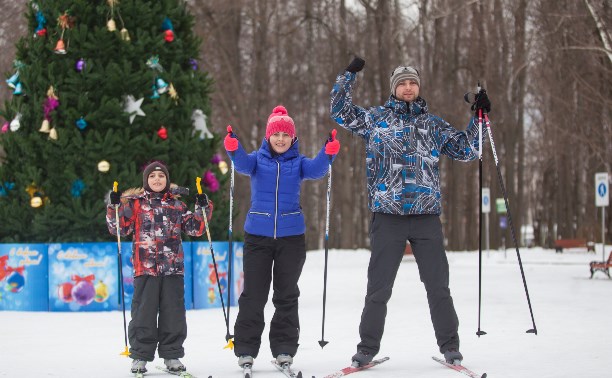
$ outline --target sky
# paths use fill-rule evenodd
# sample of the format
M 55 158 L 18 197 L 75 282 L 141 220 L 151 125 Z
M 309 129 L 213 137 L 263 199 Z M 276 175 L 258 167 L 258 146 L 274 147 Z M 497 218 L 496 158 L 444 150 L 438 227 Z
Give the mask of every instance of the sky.
M 597 244 L 596 254 L 575 250 L 557 254 L 552 250 L 537 248 L 520 250 L 535 319 L 538 335 L 524 333 L 532 324 L 515 250 L 483 252 L 481 329 L 488 334 L 477 338 L 478 322 L 478 252 L 448 252 L 451 275 L 451 291 L 460 321 L 461 352 L 464 356 L 464 365 L 491 378 L 537 377 L 542 378 L 597 377 L 610 376 L 610 315 L 612 311 L 612 279 L 599 272 L 590 280 L 589 261 L 602 259 L 601 244 Z M 130 359 L 118 355 L 124 348 L 123 320 L 121 311 L 85 313 L 0 311 L 0 377 L 129 377 Z M 358 341 L 358 327 L 366 286 L 366 276 L 369 254 L 368 250 L 332 250 L 329 255 L 325 339 L 329 344 L 322 349 L 318 344 L 321 334 L 324 252 L 309 251 L 300 283 L 301 292 L 300 305 L 301 333 L 299 350 L 294 360 L 294 369 L 302 371 L 305 378 L 324 376 L 349 365 Z M 386 326 L 379 357 L 389 356 L 390 360 L 376 367 L 350 376 L 357 378 L 399 377 L 424 378 L 457 378 L 465 376 L 433 361 L 431 356 L 440 356 L 433 333 L 423 285 L 419 280 L 417 267 L 412 257 L 406 257 L 401 265 L 389 305 Z M 198 377 L 242 377 L 232 350 L 224 349 L 226 329 L 221 309 L 187 310 L 188 337 L 185 343 L 186 356 L 182 360 L 192 374 Z M 272 366 L 266 327 L 259 356 L 253 367 L 254 378 L 283 376 Z M 164 362 L 157 359 L 148 365 L 150 377 L 170 377 L 153 367 Z M 272 317 L 273 307 L 269 300 L 266 310 L 266 322 Z M 230 309 L 231 326 L 235 320 L 237 306 Z M 608 245 L 605 250 L 606 258 L 612 249 Z

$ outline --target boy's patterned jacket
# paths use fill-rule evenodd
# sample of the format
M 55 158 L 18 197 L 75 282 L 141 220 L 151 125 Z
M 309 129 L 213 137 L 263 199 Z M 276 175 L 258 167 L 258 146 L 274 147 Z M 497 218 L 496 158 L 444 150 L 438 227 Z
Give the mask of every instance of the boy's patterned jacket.
M 185 203 L 181 201 L 169 192 L 165 193 L 155 193 L 140 189 L 133 193 L 125 192 L 119 207 L 119 222 L 121 236 L 133 234 L 132 259 L 134 270 L 134 277 L 142 275 L 160 276 L 175 274 L 184 275 L 184 258 L 181 235 L 181 231 L 191 236 L 201 236 L 205 227 L 202 208 L 196 204 L 194 213 L 190 212 Z M 116 235 L 117 230 L 115 208 L 110 203 L 107 207 L 106 221 L 110 233 Z M 211 218 L 213 206 L 211 201 L 206 209 L 207 219 Z
M 406 103 L 391 96 L 384 106 L 377 106 L 366 109 L 352 104 L 351 91 L 357 74 L 346 71 L 338 76 L 331 92 L 331 118 L 344 128 L 364 138 L 366 147 L 366 161 L 369 207 L 372 212 L 404 215 L 413 214 L 441 214 L 441 198 L 439 168 L 439 155 L 444 154 L 455 160 L 468 161 L 476 159 L 479 146 L 477 118 L 471 119 L 466 131 L 459 131 L 439 117 L 429 113 L 425 100 L 419 97 L 414 102 Z M 486 134 L 484 130 L 482 137 L 484 142 Z

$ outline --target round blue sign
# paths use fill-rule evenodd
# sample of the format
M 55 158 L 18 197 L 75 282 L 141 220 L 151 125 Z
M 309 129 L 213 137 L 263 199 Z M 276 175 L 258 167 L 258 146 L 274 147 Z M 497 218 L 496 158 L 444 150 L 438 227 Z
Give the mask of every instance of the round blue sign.
M 606 195 L 607 189 L 605 184 L 604 183 L 600 183 L 597 189 L 597 191 L 600 197 L 604 197 Z
M 485 196 L 483 199 L 483 203 L 486 205 L 488 205 L 489 201 L 489 197 Z

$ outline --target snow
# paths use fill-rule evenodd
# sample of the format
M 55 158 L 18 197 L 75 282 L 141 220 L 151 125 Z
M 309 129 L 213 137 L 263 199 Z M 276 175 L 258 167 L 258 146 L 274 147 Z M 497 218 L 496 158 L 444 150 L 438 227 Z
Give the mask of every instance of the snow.
M 532 324 L 515 250 L 483 252 L 483 283 L 481 327 L 487 334 L 479 338 L 475 334 L 478 329 L 478 256 L 476 252 L 448 252 L 451 271 L 451 290 L 460 322 L 461 350 L 468 368 L 495 378 L 612 376 L 610 361 L 611 346 L 612 280 L 600 272 L 590 279 L 588 262 L 601 259 L 601 245 L 597 245 L 597 254 L 569 250 L 561 254 L 538 248 L 520 250 L 538 332 L 538 336 L 525 333 Z M 3 327 L 0 332 L 0 377 L 130 377 L 129 368 L 131 360 L 118 354 L 124 350 L 123 321 L 121 311 L 92 313 L 0 312 Z M 368 250 L 331 250 L 329 257 L 328 287 L 325 339 L 329 343 L 324 349 L 320 348 L 324 251 L 309 252 L 300 283 L 302 294 L 300 299 L 301 345 L 293 367 L 303 370 L 304 377 L 322 377 L 348 365 L 358 339 L 358 327 L 366 285 L 366 274 L 369 255 Z M 439 356 L 433 333 L 423 286 L 419 280 L 417 266 L 410 256 L 402 262 L 396 281 L 393 296 L 389 303 L 386 328 L 379 357 L 390 356 L 389 362 L 358 374 L 354 378 L 389 377 L 458 378 L 464 376 L 433 361 L 430 356 Z M 194 375 L 200 377 L 239 377 L 242 373 L 231 350 L 224 349 L 226 329 L 221 309 L 187 311 L 189 334 L 185 344 L 186 356 L 182 360 Z M 254 373 L 256 378 L 281 376 L 272 365 L 266 326 L 259 357 L 255 360 Z M 148 365 L 150 377 L 170 377 L 153 367 L 164 362 L 157 359 Z M 273 307 L 269 301 L 266 310 L 266 321 L 271 318 Z M 232 306 L 230 314 L 232 326 L 238 309 Z M 606 259 L 611 248 L 606 246 Z

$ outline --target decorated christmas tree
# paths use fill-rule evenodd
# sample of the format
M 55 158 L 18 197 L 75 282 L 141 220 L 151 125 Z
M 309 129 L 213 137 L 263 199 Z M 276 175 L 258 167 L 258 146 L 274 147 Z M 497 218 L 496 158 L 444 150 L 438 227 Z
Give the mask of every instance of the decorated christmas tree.
M 220 138 L 209 131 L 206 120 L 211 111 L 209 97 L 212 80 L 198 66 L 200 40 L 193 34 L 193 19 L 182 0 L 43 0 L 30 3 L 26 16 L 30 32 L 19 40 L 13 71 L 6 73 L 6 84 L 0 90 L 12 90 L 12 96 L 0 111 L 2 122 L 0 141 L 3 151 L 0 168 L 0 242 L 111 241 L 105 222 L 105 200 L 115 181 L 119 182 L 119 190 L 142 186 L 142 169 L 153 160 L 163 161 L 169 168 L 171 182 L 191 191 L 181 197 L 193 209 L 196 176 L 202 177 L 203 188 L 216 205 L 210 232 L 217 241 L 226 238 L 228 208 L 220 188 L 226 180 L 227 164 L 215 153 Z

